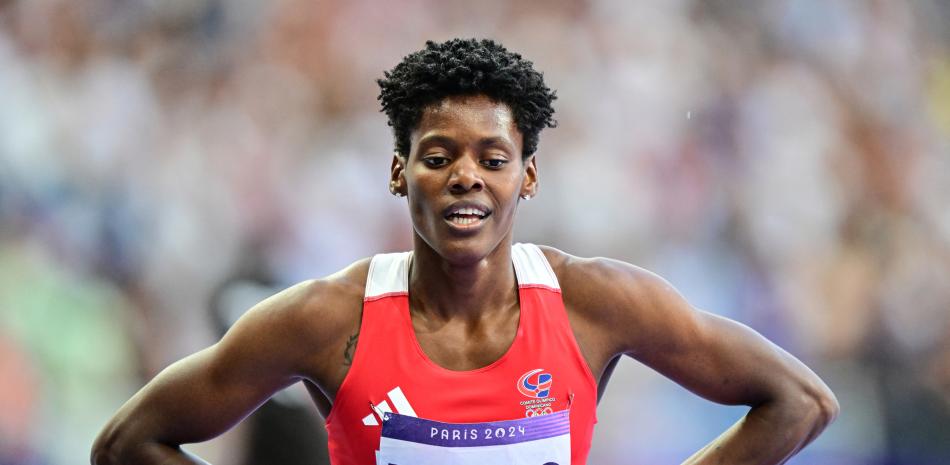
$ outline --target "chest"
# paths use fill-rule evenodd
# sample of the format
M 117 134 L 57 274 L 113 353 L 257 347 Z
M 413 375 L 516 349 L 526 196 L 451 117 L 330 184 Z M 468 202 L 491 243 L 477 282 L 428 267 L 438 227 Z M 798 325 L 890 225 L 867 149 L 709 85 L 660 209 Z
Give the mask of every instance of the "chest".
M 520 323 L 520 310 L 515 306 L 490 318 L 474 321 L 440 321 L 426 318 L 416 315 L 412 315 L 412 327 L 413 335 L 425 357 L 435 364 L 448 370 L 459 371 L 475 370 L 491 365 L 503 357 L 511 347 L 517 336 Z

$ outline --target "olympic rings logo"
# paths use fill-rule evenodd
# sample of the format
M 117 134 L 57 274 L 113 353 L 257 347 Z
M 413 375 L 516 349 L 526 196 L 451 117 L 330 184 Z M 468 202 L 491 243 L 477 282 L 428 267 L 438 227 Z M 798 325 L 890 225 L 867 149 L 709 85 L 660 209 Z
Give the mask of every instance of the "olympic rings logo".
M 537 416 L 547 415 L 553 413 L 553 409 L 549 405 L 549 407 L 531 409 L 527 409 L 525 413 L 526 417 L 529 418 Z

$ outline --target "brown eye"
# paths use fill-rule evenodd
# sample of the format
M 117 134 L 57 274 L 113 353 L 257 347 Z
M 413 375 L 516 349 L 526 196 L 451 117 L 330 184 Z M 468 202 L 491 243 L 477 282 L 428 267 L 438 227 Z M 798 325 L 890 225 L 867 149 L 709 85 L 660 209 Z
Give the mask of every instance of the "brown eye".
M 427 157 L 423 159 L 425 164 L 430 167 L 439 167 L 445 165 L 448 161 L 447 157 L 435 156 L 430 156 L 432 157 Z
M 504 166 L 507 162 L 507 160 L 499 159 L 488 159 L 490 160 L 485 160 L 483 163 L 487 166 L 491 168 L 500 168 Z

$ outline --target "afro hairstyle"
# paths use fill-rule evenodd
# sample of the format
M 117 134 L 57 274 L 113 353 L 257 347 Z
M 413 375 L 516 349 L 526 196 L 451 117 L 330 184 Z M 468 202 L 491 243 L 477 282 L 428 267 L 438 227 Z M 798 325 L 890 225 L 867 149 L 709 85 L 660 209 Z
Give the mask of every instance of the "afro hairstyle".
M 420 122 L 424 109 L 449 97 L 459 95 L 484 95 L 493 100 L 508 105 L 512 112 L 517 126 L 523 136 L 522 158 L 526 158 L 536 151 L 541 130 L 546 127 L 555 127 L 553 102 L 556 98 L 555 92 L 546 86 L 541 73 L 533 69 L 533 63 L 512 52 L 493 40 L 452 39 L 441 43 L 427 41 L 424 49 L 407 55 L 392 70 L 384 72 L 384 78 L 376 80 L 381 89 L 378 98 L 394 132 L 395 149 L 400 155 L 408 156 L 410 149 L 410 135 Z

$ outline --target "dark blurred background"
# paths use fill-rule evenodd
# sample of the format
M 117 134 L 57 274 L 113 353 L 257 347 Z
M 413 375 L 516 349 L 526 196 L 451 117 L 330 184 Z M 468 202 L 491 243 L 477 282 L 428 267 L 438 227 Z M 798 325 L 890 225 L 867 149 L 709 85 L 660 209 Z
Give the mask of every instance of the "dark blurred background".
M 950 3 L 943 1 L 820 1 L 490 1 L 0 0 L 0 465 L 83 464 L 96 431 L 131 394 L 169 363 L 212 343 L 250 305 L 285 285 L 325 275 L 372 253 L 410 249 L 411 227 L 405 205 L 387 191 L 393 139 L 378 108 L 376 78 L 428 39 L 489 36 L 530 58 L 556 91 L 558 128 L 543 132 L 539 152 L 540 196 L 522 205 L 515 239 L 552 245 L 582 256 L 614 256 L 665 276 L 697 306 L 749 324 L 806 362 L 833 387 L 844 409 L 837 423 L 790 464 L 878 465 L 950 464 Z M 622 362 L 601 404 L 590 464 L 677 464 L 739 418 L 746 409 L 709 404 L 632 361 Z M 326 442 L 319 418 L 299 386 L 283 392 L 261 412 L 220 438 L 191 448 L 216 464 L 318 463 Z

